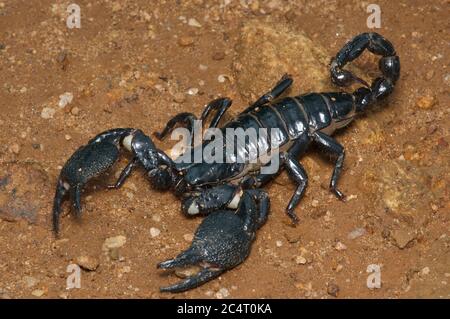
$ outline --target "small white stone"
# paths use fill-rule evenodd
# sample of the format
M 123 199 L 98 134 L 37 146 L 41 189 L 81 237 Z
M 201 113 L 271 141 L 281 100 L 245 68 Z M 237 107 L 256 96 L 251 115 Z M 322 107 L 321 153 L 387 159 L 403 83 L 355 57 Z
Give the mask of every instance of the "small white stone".
M 150 229 L 150 234 L 152 238 L 154 238 L 160 235 L 161 231 L 158 228 L 152 227 Z
M 335 248 L 336 250 L 341 251 L 346 250 L 347 248 L 347 246 L 341 242 L 340 241 L 336 243 Z
M 187 92 L 189 95 L 197 95 L 199 91 L 199 89 L 197 88 L 189 88 Z
M 421 270 L 420 274 L 421 272 L 421 275 L 428 275 L 430 273 L 430 269 L 429 267 L 425 267 Z
M 221 74 L 222 75 L 219 75 L 217 79 L 219 83 L 223 83 L 227 80 L 226 79 L 225 75 Z
M 41 112 L 41 117 L 44 119 L 49 119 L 53 118 L 54 115 L 56 111 L 53 108 L 49 107 L 44 107 L 42 111 Z
M 208 68 L 209 67 L 203 64 L 199 64 L 199 69 L 202 71 L 206 71 Z
M 59 96 L 60 99 L 58 104 L 60 108 L 64 108 L 64 107 L 72 102 L 73 98 L 73 94 L 69 92 L 65 92 L 65 93 Z
M 188 24 L 189 26 L 201 28 L 202 26 L 195 18 L 191 18 L 188 20 Z
M 188 242 L 191 242 L 192 241 L 194 236 L 191 234 L 187 234 L 183 235 L 184 240 Z
M 281 240 L 277 240 L 276 242 L 276 246 L 278 247 L 282 247 L 283 244 Z

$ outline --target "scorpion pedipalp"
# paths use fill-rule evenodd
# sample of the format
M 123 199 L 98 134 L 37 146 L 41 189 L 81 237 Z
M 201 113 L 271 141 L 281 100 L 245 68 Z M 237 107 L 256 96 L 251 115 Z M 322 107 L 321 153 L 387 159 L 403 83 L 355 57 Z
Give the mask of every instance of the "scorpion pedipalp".
M 224 272 L 235 267 L 244 261 L 250 253 L 250 249 L 261 220 L 260 215 L 262 210 L 258 207 L 257 200 L 251 192 L 244 192 L 241 199 L 239 206 L 236 212 L 232 210 L 222 210 L 216 211 L 208 215 L 202 222 L 196 232 L 191 246 L 186 250 L 173 259 L 159 263 L 157 267 L 161 269 L 171 269 L 182 268 L 192 266 L 197 266 L 201 268 L 197 274 L 191 276 L 180 282 L 170 286 L 159 289 L 164 292 L 182 292 L 199 286 L 215 278 Z

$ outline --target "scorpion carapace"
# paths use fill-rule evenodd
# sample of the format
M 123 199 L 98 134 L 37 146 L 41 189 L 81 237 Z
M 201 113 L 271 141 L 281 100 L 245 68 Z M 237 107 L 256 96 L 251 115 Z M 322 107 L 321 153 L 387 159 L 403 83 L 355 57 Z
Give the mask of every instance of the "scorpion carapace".
M 291 76 L 286 75 L 268 92 L 263 95 L 232 120 L 219 128 L 221 132 L 231 129 L 267 129 L 275 131 L 270 140 L 263 135 L 232 147 L 234 154 L 225 153 L 227 161 L 217 162 L 206 160 L 187 163 L 173 160 L 155 146 L 151 138 L 138 129 L 126 128 L 113 129 L 98 135 L 76 151 L 63 167 L 58 180 L 53 209 L 53 230 L 58 233 L 61 204 L 64 198 L 71 197 L 76 217 L 81 215 L 81 190 L 90 179 L 103 173 L 117 161 L 120 147 L 130 151 L 133 157 L 111 189 L 120 187 L 135 167 L 142 167 L 147 173 L 152 185 L 161 190 L 172 189 L 181 200 L 182 211 L 187 215 L 208 215 L 198 229 L 191 247 L 174 259 L 159 264 L 160 268 L 175 268 L 194 264 L 202 268 L 199 273 L 178 284 L 161 289 L 162 291 L 179 292 L 199 286 L 240 263 L 248 256 L 256 231 L 266 221 L 269 210 L 269 197 L 261 187 L 273 179 L 284 167 L 297 186 L 285 210 L 293 222 L 299 222 L 294 210 L 305 192 L 308 181 L 307 173 L 298 160 L 313 142 L 336 159 L 330 182 L 330 190 L 340 199 L 344 199 L 344 195 L 336 186 L 342 170 L 345 154 L 343 146 L 331 137 L 334 132 L 350 123 L 356 115 L 363 112 L 376 102 L 388 96 L 393 90 L 400 73 L 400 62 L 392 44 L 378 33 L 364 33 L 355 37 L 344 46 L 330 62 L 331 81 L 338 86 L 347 86 L 356 82 L 365 85 L 350 93 L 338 92 L 312 93 L 291 97 L 279 98 L 292 84 Z M 360 56 L 365 49 L 381 57 L 379 67 L 382 75 L 369 84 L 343 68 L 348 63 Z M 231 103 L 229 98 L 220 98 L 209 102 L 201 115 L 200 121 L 212 117 L 209 128 L 216 128 Z M 197 118 L 194 114 L 185 112 L 177 115 L 170 120 L 161 133 L 154 134 L 162 140 L 177 126 L 185 126 L 192 135 Z M 206 150 L 213 143 L 218 143 L 224 151 L 232 141 L 225 133 L 222 138 L 204 141 L 199 145 L 194 145 L 194 138 L 190 138 L 190 146 L 184 155 Z M 276 170 L 267 173 L 264 169 L 275 160 L 279 163 Z M 259 160 L 255 163 L 248 161 L 236 161 L 237 157 L 247 159 L 253 156 Z

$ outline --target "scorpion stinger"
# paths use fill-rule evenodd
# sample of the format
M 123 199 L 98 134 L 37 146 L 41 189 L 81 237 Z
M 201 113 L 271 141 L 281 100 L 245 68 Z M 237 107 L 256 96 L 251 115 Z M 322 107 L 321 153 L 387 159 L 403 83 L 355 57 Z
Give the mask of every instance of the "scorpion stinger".
M 363 33 L 357 36 L 347 43 L 336 55 L 332 60 L 330 69 L 332 82 L 339 86 L 347 86 L 356 81 L 361 83 L 367 86 L 358 89 L 353 93 L 356 105 L 356 112 L 361 112 L 365 110 L 368 105 L 391 94 L 398 79 L 400 74 L 400 60 L 396 53 L 393 45 L 389 41 L 379 34 L 374 32 L 370 33 Z M 375 79 L 370 86 L 364 81 L 357 77 L 349 71 L 342 69 L 346 64 L 354 60 L 362 54 L 366 48 L 372 53 L 383 56 L 378 63 L 383 76 Z

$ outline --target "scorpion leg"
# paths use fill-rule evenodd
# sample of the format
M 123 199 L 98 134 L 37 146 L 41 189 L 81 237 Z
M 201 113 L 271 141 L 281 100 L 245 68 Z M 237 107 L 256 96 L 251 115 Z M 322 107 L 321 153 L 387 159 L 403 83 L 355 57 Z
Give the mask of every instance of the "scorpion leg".
M 197 287 L 217 277 L 224 272 L 235 267 L 241 263 L 246 259 L 250 252 L 251 245 L 256 235 L 256 231 L 260 225 L 258 224 L 259 214 L 256 199 L 248 192 L 244 192 L 240 203 L 237 212 L 229 210 L 222 210 L 213 212 L 204 219 L 195 233 L 193 241 L 190 247 L 173 259 L 159 263 L 157 267 L 163 269 L 171 269 L 183 267 L 196 266 L 200 267 L 200 271 L 196 274 L 191 276 L 180 282 L 167 287 L 159 288 L 163 292 L 170 292 L 174 293 L 181 292 Z
M 212 119 L 209 126 L 211 128 L 215 128 L 218 124 L 228 108 L 232 105 L 232 100 L 228 98 L 219 98 L 215 100 L 214 100 L 207 104 L 201 115 L 200 119 L 203 121 L 207 118 L 211 111 L 216 111 L 216 113 Z
M 342 145 L 329 136 L 321 132 L 316 132 L 313 136 L 314 141 L 328 153 L 338 156 L 337 157 L 330 183 L 330 190 L 341 200 L 346 199 L 343 193 L 337 189 L 337 182 L 341 173 L 343 167 L 343 163 L 345 158 L 345 151 Z
M 132 159 L 128 165 L 124 168 L 115 184 L 111 185 L 108 185 L 108 188 L 111 189 L 116 189 L 120 188 L 125 181 L 130 175 L 132 171 L 139 163 L 138 159 L 136 157 Z
M 284 164 L 289 174 L 288 175 L 296 182 L 298 186 L 289 203 L 286 211 L 288 215 L 294 223 L 298 223 L 299 220 L 294 210 L 303 196 L 308 182 L 308 177 L 305 170 L 295 157 L 289 153 L 285 153 L 281 155 L 284 159 Z
M 284 74 L 281 79 L 277 83 L 271 90 L 260 97 L 243 112 L 243 113 L 247 113 L 257 108 L 258 107 L 270 102 L 278 97 L 282 94 L 292 85 L 293 81 L 292 77 L 288 74 Z
M 166 125 L 162 131 L 160 132 L 155 132 L 154 135 L 160 140 L 164 139 L 169 133 L 173 131 L 174 127 L 178 124 L 183 124 L 187 128 L 190 133 L 191 146 L 193 146 L 194 142 L 194 136 L 193 132 L 196 124 L 197 118 L 194 114 L 186 112 L 184 112 L 176 115 L 168 121 Z

